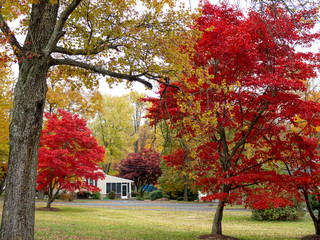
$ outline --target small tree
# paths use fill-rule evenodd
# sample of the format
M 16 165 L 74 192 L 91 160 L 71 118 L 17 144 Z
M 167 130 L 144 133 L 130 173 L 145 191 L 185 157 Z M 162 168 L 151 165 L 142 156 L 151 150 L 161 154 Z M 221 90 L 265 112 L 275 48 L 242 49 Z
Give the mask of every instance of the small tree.
M 98 191 L 99 189 L 95 186 L 89 184 L 84 180 L 90 178 L 96 181 L 104 177 L 103 173 L 99 169 L 98 163 L 102 161 L 105 153 L 104 147 L 99 146 L 95 138 L 91 136 L 91 132 L 86 126 L 86 121 L 74 115 L 63 110 L 58 110 L 60 116 L 53 114 L 46 114 L 48 121 L 42 133 L 40 142 L 37 187 L 38 190 L 45 190 L 48 194 L 47 208 L 50 208 L 51 204 L 61 190 L 73 191 L 78 190 Z
M 118 176 L 120 177 L 127 178 L 133 180 L 138 190 L 140 197 L 142 197 L 147 188 L 144 188 L 145 185 L 154 184 L 156 183 L 158 179 L 161 174 L 160 161 L 160 154 L 150 149 L 148 150 L 143 148 L 140 152 L 136 153 L 131 153 L 127 155 L 126 159 L 121 160 L 119 164 L 116 165 L 116 168 L 119 172 Z

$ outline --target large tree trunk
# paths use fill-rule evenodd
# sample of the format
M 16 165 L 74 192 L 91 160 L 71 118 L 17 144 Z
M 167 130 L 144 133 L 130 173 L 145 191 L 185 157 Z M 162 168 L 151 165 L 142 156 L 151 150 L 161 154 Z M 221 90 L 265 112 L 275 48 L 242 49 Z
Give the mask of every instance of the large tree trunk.
M 31 14 L 28 33 L 25 46 L 21 49 L 21 53 L 19 61 L 19 77 L 15 88 L 12 119 L 10 127 L 10 149 L 8 165 L 8 170 L 6 182 L 6 194 L 3 208 L 1 229 L 0 236 L 2 240 L 34 239 L 35 186 L 36 188 L 37 166 L 39 143 L 42 127 L 43 111 L 47 89 L 46 80 L 49 67 L 49 60 L 50 56 L 46 56 L 42 51 L 46 46 L 53 32 L 56 21 L 59 0 L 57 4 L 53 4 L 48 0 L 39 0 L 37 4 L 33 4 Z
M 224 205 L 224 201 L 221 200 L 220 199 L 216 210 L 212 227 L 212 234 L 218 235 L 222 235 L 222 223 L 223 215 Z
M 19 79 L 15 89 L 14 103 L 12 121 L 10 127 L 10 152 L 8 166 L 8 172 L 6 182 L 6 193 L 2 216 L 1 235 L 1 239 L 33 239 L 34 231 L 35 191 L 37 171 L 37 163 L 40 137 L 42 125 L 42 118 L 45 101 L 45 95 L 47 91 L 46 80 L 48 65 L 45 61 L 40 59 L 33 62 L 26 62 L 20 65 Z

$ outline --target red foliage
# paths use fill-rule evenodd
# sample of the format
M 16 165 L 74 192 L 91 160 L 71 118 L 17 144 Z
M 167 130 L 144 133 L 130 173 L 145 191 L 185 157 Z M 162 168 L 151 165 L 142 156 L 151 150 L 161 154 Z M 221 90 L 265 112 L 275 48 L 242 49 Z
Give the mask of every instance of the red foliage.
M 142 189 L 145 185 L 156 184 L 159 177 L 162 173 L 160 166 L 160 161 L 161 159 L 159 153 L 155 152 L 150 149 L 148 150 L 144 148 L 138 153 L 132 153 L 128 154 L 126 158 L 120 161 L 114 168 L 119 172 L 118 176 L 121 177 L 133 180 L 139 192 L 142 194 L 146 189 Z
M 258 208 L 288 205 L 291 199 L 300 198 L 299 191 L 303 185 L 310 193 L 319 183 L 319 159 L 316 149 L 317 145 L 314 140 L 303 137 L 313 132 L 316 126 L 320 126 L 320 106 L 317 102 L 306 101 L 301 98 L 301 93 L 305 91 L 305 80 L 317 77 L 316 69 L 319 67 L 316 54 L 297 52 L 296 45 L 307 46 L 319 37 L 319 33 L 312 33 L 313 21 L 301 21 L 306 12 L 297 12 L 291 16 L 279 7 L 276 15 L 268 8 L 263 15 L 251 10 L 245 17 L 239 10 L 224 4 L 214 6 L 205 1 L 202 16 L 195 21 L 203 34 L 196 47 L 197 51 L 193 59 L 195 67 L 207 67 L 214 77 L 202 83 L 196 77 L 185 79 L 175 83 L 188 95 L 193 97 L 193 103 L 176 95 L 178 89 L 164 86 L 160 88 L 160 98 L 148 98 L 144 100 L 152 103 L 148 115 L 153 125 L 164 119 L 172 126 L 178 123 L 184 127 L 176 137 L 180 138 L 182 133 L 198 140 L 189 145 L 197 154 L 194 160 L 193 169 L 199 185 L 208 193 L 207 200 L 219 199 L 226 203 L 231 203 L 243 198 L 244 194 L 249 194 L 248 202 Z M 181 149 L 164 158 L 173 165 L 183 165 Z M 288 127 L 298 127 L 297 116 L 306 124 L 302 131 L 294 132 Z M 202 116 L 209 117 L 214 121 L 202 121 Z M 194 127 L 196 123 L 202 131 L 197 132 Z M 193 120 L 181 122 L 184 117 Z M 314 15 L 316 11 L 309 11 L 308 15 Z M 198 103 L 201 111 L 195 111 Z M 260 201 L 262 195 L 265 201 Z M 182 110 L 181 106 L 187 106 Z
M 59 115 L 46 113 L 46 117 L 48 120 L 45 127 L 42 132 L 40 144 L 38 169 L 37 186 L 38 190 L 52 191 L 54 189 L 72 191 L 83 189 L 94 192 L 100 190 L 92 185 L 88 184 L 85 180 L 90 178 L 94 180 L 103 179 L 104 175 L 97 164 L 103 161 L 105 151 L 103 147 L 99 146 L 96 140 L 91 134 L 91 130 L 87 128 L 85 120 L 63 110 L 59 110 Z

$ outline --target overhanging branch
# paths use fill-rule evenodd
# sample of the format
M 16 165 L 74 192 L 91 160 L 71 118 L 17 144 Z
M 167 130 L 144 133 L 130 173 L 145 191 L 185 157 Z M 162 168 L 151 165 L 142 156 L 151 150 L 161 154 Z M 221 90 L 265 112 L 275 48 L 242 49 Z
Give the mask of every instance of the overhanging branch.
M 127 80 L 131 82 L 139 82 L 143 84 L 147 87 L 151 89 L 152 89 L 152 84 L 146 80 L 141 78 L 141 77 L 147 75 L 145 74 L 133 75 L 118 73 L 107 70 L 99 66 L 96 66 L 86 63 L 70 59 L 57 59 L 51 58 L 50 62 L 51 66 L 58 65 L 66 65 L 73 66 L 81 68 L 86 69 L 93 72 L 98 73 L 104 76 L 108 76 L 116 78 L 121 79 Z
M 90 55 L 94 55 L 98 54 L 102 52 L 106 49 L 113 49 L 118 50 L 118 47 L 121 45 L 109 45 L 103 46 L 103 45 L 100 47 L 94 47 L 91 49 L 69 49 L 57 46 L 53 51 L 53 52 L 65 54 L 70 55 L 82 55 L 86 56 Z

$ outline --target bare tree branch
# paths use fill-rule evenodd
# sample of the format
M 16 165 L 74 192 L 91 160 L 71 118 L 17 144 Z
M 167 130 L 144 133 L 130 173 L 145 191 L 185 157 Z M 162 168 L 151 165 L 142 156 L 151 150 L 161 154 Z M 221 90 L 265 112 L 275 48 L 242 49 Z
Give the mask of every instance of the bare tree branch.
M 135 82 L 133 81 L 139 82 L 143 84 L 147 87 L 151 89 L 152 89 L 152 84 L 146 80 L 141 78 L 141 77 L 147 75 L 145 74 L 133 75 L 118 73 L 107 70 L 102 67 L 96 66 L 86 63 L 70 59 L 57 59 L 51 58 L 51 63 L 50 61 L 51 66 L 58 65 L 66 65 L 73 66 L 89 70 L 93 72 L 98 73 L 104 76 L 108 76 L 120 79 L 124 79 L 129 81 L 131 82 Z

